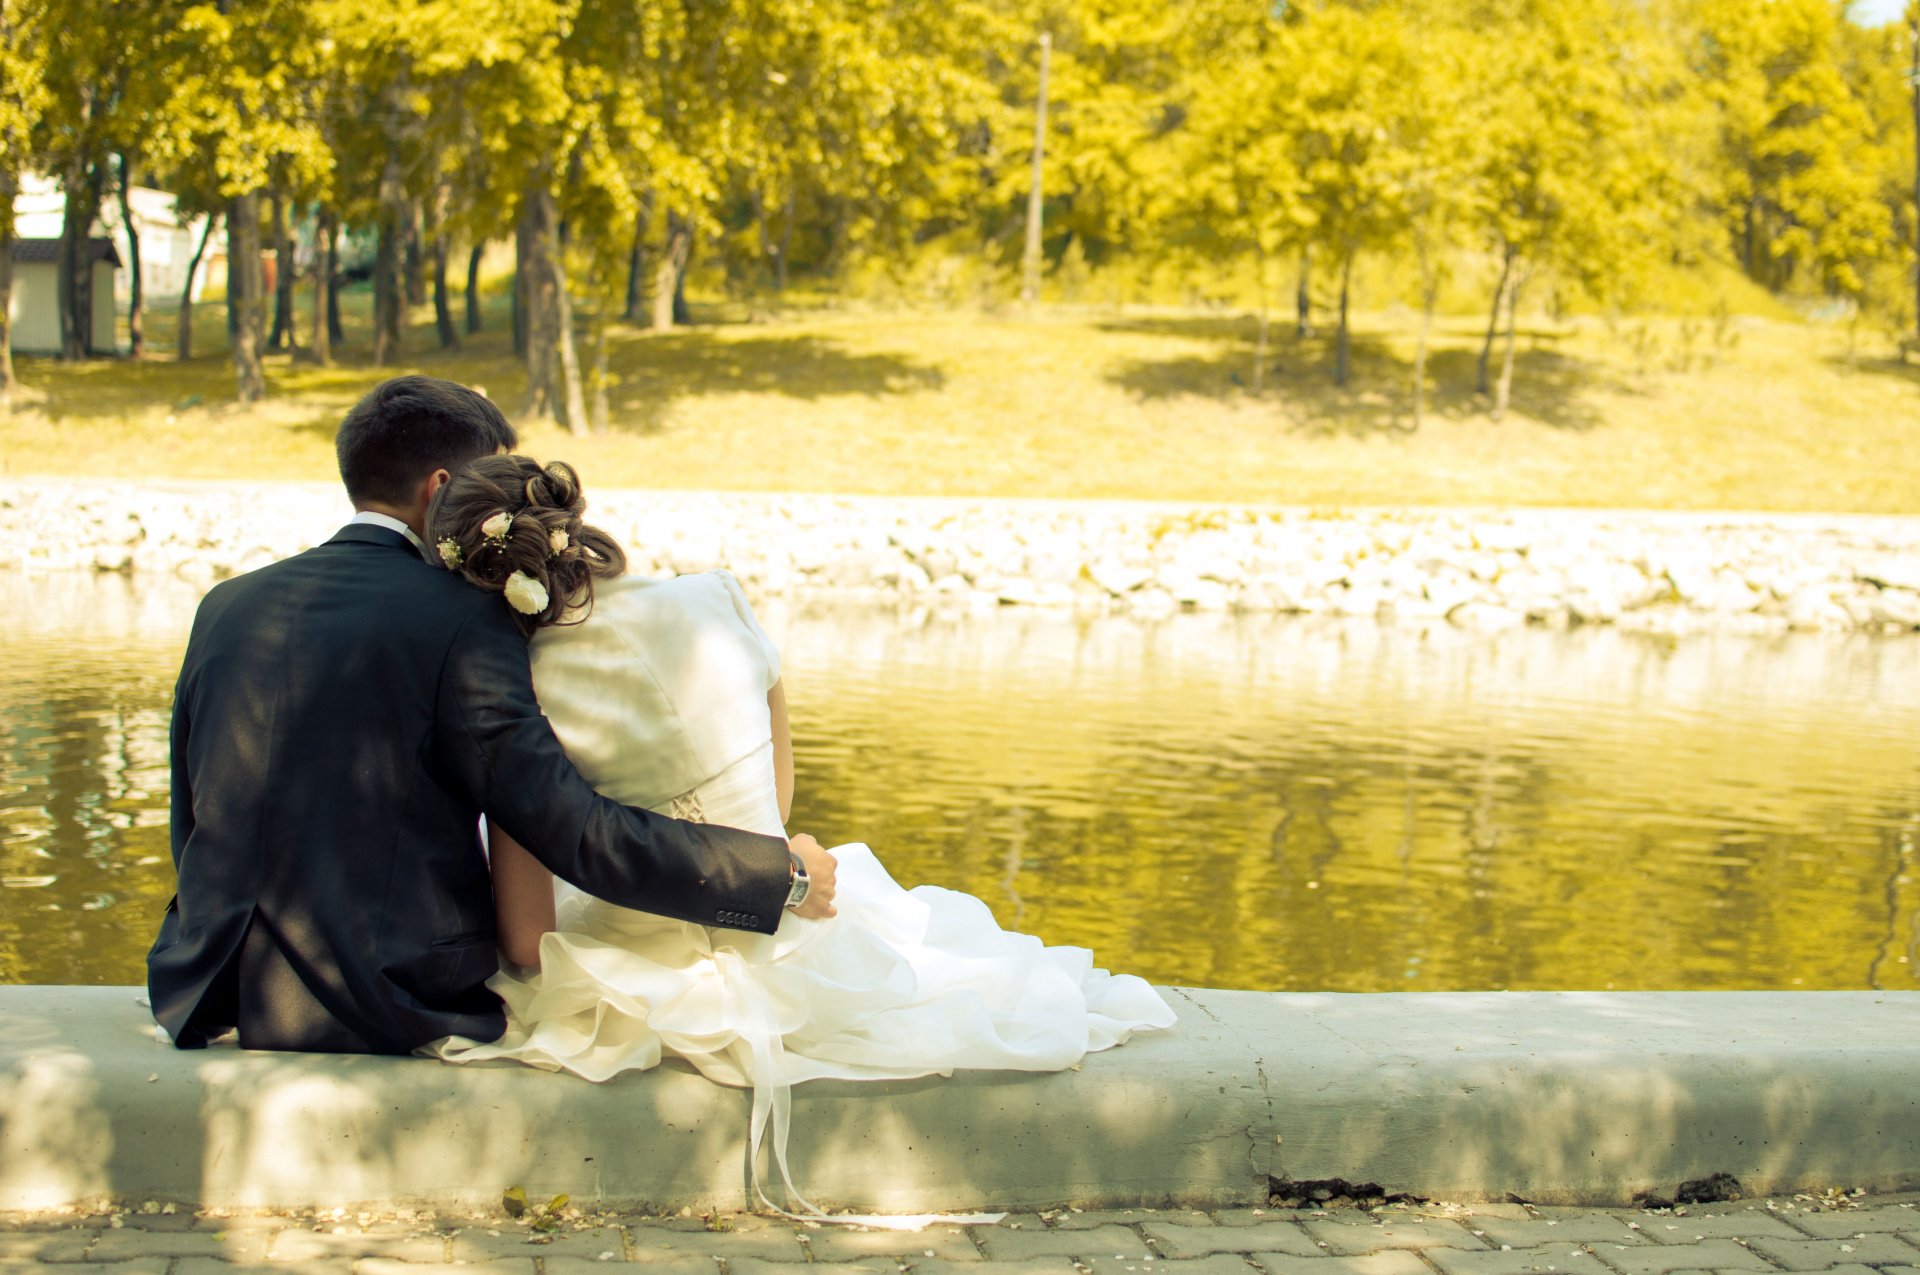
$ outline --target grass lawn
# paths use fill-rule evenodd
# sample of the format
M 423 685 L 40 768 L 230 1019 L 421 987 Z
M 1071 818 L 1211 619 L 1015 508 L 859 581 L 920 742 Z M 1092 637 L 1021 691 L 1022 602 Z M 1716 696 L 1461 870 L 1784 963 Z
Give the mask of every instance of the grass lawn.
M 575 438 L 546 425 L 525 429 L 526 450 L 575 463 L 592 486 L 1053 497 L 1119 497 L 1321 505 L 1551 505 L 1920 513 L 1920 368 L 1891 359 L 1868 337 L 1852 355 L 1845 329 L 1773 319 L 1533 323 L 1522 334 L 1511 412 L 1496 423 L 1471 393 L 1481 319 L 1444 321 L 1431 364 L 1432 411 L 1417 432 L 1407 419 L 1414 318 L 1402 312 L 1360 316 L 1351 389 L 1330 385 L 1328 334 L 1300 339 L 1279 323 L 1263 394 L 1250 392 L 1254 324 L 1247 316 L 1169 311 L 914 312 L 795 308 L 767 323 L 718 305 L 696 312 L 696 327 L 659 334 L 616 325 L 611 340 L 612 424 L 608 433 Z M 16 360 L 28 403 L 0 424 L 0 474 L 238 479 L 332 479 L 332 429 L 356 395 L 391 371 L 417 370 L 481 385 L 513 414 L 524 400 L 525 375 L 511 354 L 501 299 L 492 297 L 485 330 L 454 352 L 437 350 L 428 311 L 416 311 L 401 368 L 371 368 L 364 288 L 347 296 L 348 341 L 329 369 L 269 356 L 270 402 L 244 411 L 234 406 L 221 303 L 202 304 L 193 362 L 177 364 L 163 343 L 147 361 Z M 148 320 L 157 335 L 171 334 L 175 317 L 165 309 Z

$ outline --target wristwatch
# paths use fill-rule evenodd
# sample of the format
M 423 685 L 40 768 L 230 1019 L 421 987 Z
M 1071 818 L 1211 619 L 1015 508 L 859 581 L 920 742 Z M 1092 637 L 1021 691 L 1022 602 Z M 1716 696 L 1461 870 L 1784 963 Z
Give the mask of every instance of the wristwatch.
M 806 868 L 799 854 L 790 850 L 790 890 L 784 906 L 789 909 L 796 908 L 802 904 L 809 893 L 811 882 Z

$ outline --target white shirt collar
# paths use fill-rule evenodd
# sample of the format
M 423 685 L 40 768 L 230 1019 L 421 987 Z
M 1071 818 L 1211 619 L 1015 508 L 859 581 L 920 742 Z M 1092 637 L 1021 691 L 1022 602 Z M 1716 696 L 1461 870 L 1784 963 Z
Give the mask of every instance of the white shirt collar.
M 403 522 L 388 515 L 372 511 L 358 511 L 348 524 L 366 524 L 380 527 L 401 533 L 413 545 L 423 558 L 430 560 L 426 546 L 419 536 Z

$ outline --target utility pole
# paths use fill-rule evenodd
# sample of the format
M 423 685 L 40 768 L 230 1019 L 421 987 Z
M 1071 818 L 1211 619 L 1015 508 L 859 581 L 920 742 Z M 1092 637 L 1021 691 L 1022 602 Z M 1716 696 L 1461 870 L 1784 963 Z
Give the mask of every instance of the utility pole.
M 1023 265 L 1022 301 L 1030 305 L 1037 300 L 1042 261 L 1043 180 L 1050 52 L 1050 33 L 1042 33 L 1039 39 L 1040 58 L 1037 103 Z

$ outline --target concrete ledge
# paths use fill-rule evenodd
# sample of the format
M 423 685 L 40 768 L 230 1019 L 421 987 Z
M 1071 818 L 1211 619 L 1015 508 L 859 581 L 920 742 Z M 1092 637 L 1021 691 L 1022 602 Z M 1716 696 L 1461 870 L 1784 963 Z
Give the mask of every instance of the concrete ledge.
M 1754 1194 L 1856 1186 L 1879 1192 L 1920 1187 L 1920 993 L 1578 993 L 1299 995 L 1173 989 L 1179 1028 L 1088 1059 L 1081 1070 L 1041 1076 L 977 1073 L 910 1083 L 804 1085 L 797 1090 L 792 1145 L 796 1178 L 824 1206 L 879 1210 L 1261 1204 L 1269 1177 L 1344 1178 L 1453 1201 L 1515 1194 L 1541 1203 L 1625 1204 L 1635 1191 L 1730 1171 Z M 634 1208 L 749 1207 L 743 1154 L 749 1100 L 674 1065 L 601 1085 L 513 1066 L 453 1068 L 425 1060 L 174 1050 L 157 1042 L 136 988 L 0 987 L 0 1209 L 38 1209 L 99 1196 L 220 1206 L 494 1202 L 508 1185 Z

